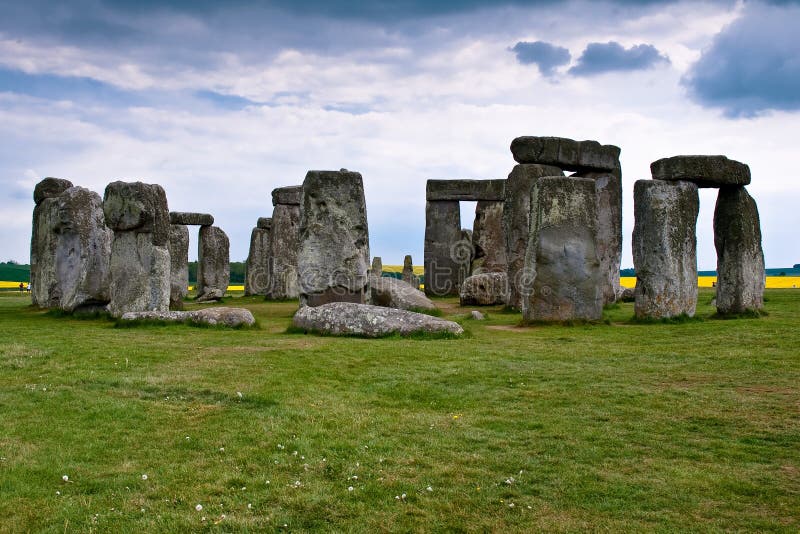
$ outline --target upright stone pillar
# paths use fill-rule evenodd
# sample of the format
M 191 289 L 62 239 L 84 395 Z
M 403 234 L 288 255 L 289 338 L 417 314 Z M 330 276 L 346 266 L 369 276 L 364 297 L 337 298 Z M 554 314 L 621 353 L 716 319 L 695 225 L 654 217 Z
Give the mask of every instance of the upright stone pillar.
M 199 231 L 197 281 L 197 300 L 201 302 L 219 300 L 224 296 L 230 281 L 229 248 L 229 239 L 223 230 L 215 226 L 201 226 Z
M 183 224 L 170 224 L 170 231 L 169 247 L 170 257 L 170 309 L 175 310 L 179 310 L 183 309 L 183 299 L 188 295 L 189 274 L 188 265 L 189 231 L 187 226 Z
M 304 179 L 300 231 L 300 248 L 298 258 L 298 267 L 301 305 L 317 306 L 332 302 L 367 303 L 370 298 L 369 275 L 369 238 L 362 175 L 343 169 L 339 171 L 309 171 Z
M 569 177 L 542 177 L 535 182 L 531 197 L 531 216 L 530 233 L 524 269 L 533 278 L 532 291 L 523 301 L 522 312 L 524 321 L 540 321 L 601 320 L 603 301 L 601 288 L 603 278 L 596 250 L 597 200 L 594 181 L 590 179 Z
M 129 311 L 168 311 L 170 296 L 169 214 L 165 191 L 158 185 L 138 182 L 130 183 L 116 181 L 106 187 L 103 204 L 106 223 L 114 232 L 110 263 L 111 278 L 109 312 L 115 317 Z
M 424 250 L 425 293 L 429 296 L 457 295 L 462 280 L 467 277 L 472 254 L 472 244 L 462 238 L 459 201 L 426 201 L 426 224 Z
M 719 189 L 714 216 L 714 238 L 717 255 L 717 271 L 718 275 L 716 299 L 718 314 L 736 314 L 761 310 L 763 306 L 763 296 L 765 276 L 765 269 L 761 238 L 760 221 L 756 202 L 748 193 L 744 187 L 728 186 Z
M 249 252 L 246 263 L 245 282 L 245 295 L 257 295 L 266 296 L 269 289 L 269 273 L 270 261 L 269 250 L 270 244 L 271 218 L 260 218 L 258 222 L 258 226 L 252 230 L 250 244 Z
M 419 288 L 419 282 L 413 270 L 413 263 L 411 255 L 406 255 L 404 258 L 404 263 L 402 273 L 402 280 L 407 283 L 411 285 L 415 288 Z
M 604 304 L 610 304 L 616 301 L 619 286 L 620 268 L 622 249 L 622 190 L 621 169 L 607 172 L 584 172 L 574 176 L 594 179 L 598 201 L 597 241 L 599 258 L 604 278 L 603 288 Z
M 684 181 L 638 180 L 634 187 L 634 211 L 635 221 L 632 244 L 634 265 L 637 277 L 635 293 L 635 314 L 637 318 L 666 318 L 685 314 L 691 316 L 695 314 L 697 295 L 696 225 L 699 207 L 698 185 Z
M 383 270 L 382 262 L 382 258 L 378 256 L 374 256 L 371 268 L 371 276 L 381 277 Z
M 39 182 L 35 187 L 33 196 L 35 204 L 32 219 L 32 229 L 30 255 L 30 267 L 31 295 L 33 305 L 43 308 L 56 307 L 60 301 L 61 293 L 59 288 L 56 267 L 57 238 L 54 229 L 58 223 L 59 218 L 57 197 L 73 186 L 72 182 L 63 179 L 48 177 Z
M 504 206 L 503 211 L 507 266 L 509 287 L 508 306 L 521 310 L 522 302 L 522 286 L 531 288 L 532 280 L 525 280 L 523 269 L 529 236 L 531 211 L 530 204 L 531 193 L 536 180 L 545 176 L 564 176 L 560 168 L 553 166 L 534 164 L 519 164 L 513 168 L 506 181 Z
M 272 193 L 273 208 L 269 254 L 270 262 L 269 289 L 267 293 L 267 298 L 276 300 L 295 299 L 299 297 L 298 280 L 298 258 L 300 218 L 302 191 L 302 186 L 292 186 L 274 189 Z
M 66 312 L 104 310 L 110 299 L 110 261 L 113 232 L 106 226 L 102 201 L 97 193 L 81 187 L 71 187 L 58 196 L 58 219 L 55 230 L 57 236 L 56 259 L 56 274 L 60 296 L 58 307 Z
M 507 268 L 506 249 L 506 241 L 503 223 L 503 201 L 477 201 L 476 212 L 473 228 L 472 240 L 474 251 L 474 257 L 471 263 L 471 274 L 476 274 L 492 272 L 506 272 Z

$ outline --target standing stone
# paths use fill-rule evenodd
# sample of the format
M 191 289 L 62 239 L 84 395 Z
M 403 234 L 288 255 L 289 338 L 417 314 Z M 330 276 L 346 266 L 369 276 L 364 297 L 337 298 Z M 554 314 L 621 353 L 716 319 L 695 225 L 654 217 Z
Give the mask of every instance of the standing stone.
M 509 284 L 508 305 L 516 309 L 521 309 L 522 303 L 522 287 L 532 287 L 533 280 L 525 280 L 523 269 L 529 236 L 531 210 L 530 205 L 531 193 L 536 180 L 545 176 L 563 176 L 562 170 L 558 167 L 534 164 L 519 164 L 514 167 L 508 177 L 505 189 L 505 198 L 503 210 L 508 280 Z
M 104 309 L 110 299 L 110 273 L 109 266 L 113 233 L 106 225 L 100 195 L 83 187 L 71 187 L 65 191 L 56 199 L 58 203 L 58 220 L 54 229 L 57 239 L 55 268 L 60 296 L 58 307 L 67 312 Z
M 169 245 L 170 259 L 170 309 L 175 310 L 181 310 L 183 307 L 183 300 L 188 294 L 189 275 L 188 264 L 189 236 L 189 231 L 187 226 L 183 224 L 171 224 Z
M 696 224 L 699 207 L 698 189 L 695 184 L 683 181 L 669 182 L 657 180 L 638 180 L 634 187 L 634 212 L 635 220 L 632 243 L 634 266 L 637 276 L 634 311 L 637 318 L 665 318 L 686 314 L 691 316 L 695 313 L 697 297 Z
M 301 305 L 316 306 L 333 302 L 365 303 L 370 299 L 369 278 L 369 237 L 362 174 L 343 169 L 339 171 L 309 171 L 304 179 L 300 231 L 300 249 L 298 257 L 299 284 Z
M 460 216 L 460 207 L 458 201 L 426 201 L 426 223 L 424 247 L 424 261 L 425 293 L 429 296 L 457 295 L 461 282 L 466 276 L 472 256 L 472 242 L 464 240 L 462 236 Z
M 298 280 L 298 263 L 300 212 L 300 197 L 297 191 L 301 190 L 302 186 L 290 186 L 275 189 L 272 193 L 274 207 L 270 232 L 270 240 L 269 259 L 270 263 L 269 280 L 269 289 L 267 293 L 267 298 L 276 300 L 295 299 L 299 297 Z M 281 203 L 277 201 L 293 203 Z
M 32 301 L 33 305 L 44 308 L 57 306 L 60 298 L 56 273 L 56 257 L 57 241 L 54 230 L 59 218 L 57 197 L 74 185 L 70 181 L 62 179 L 49 177 L 42 180 L 35 186 L 33 195 L 35 206 L 33 211 L 30 256 L 30 276 Z
M 744 187 L 724 187 L 719 190 L 714 216 L 714 238 L 717 255 L 717 271 L 718 275 L 716 303 L 719 314 L 738 314 L 762 309 L 765 274 L 764 258 L 761 242 L 760 220 L 756 203 Z
M 245 295 L 257 295 L 266 296 L 269 289 L 269 275 L 270 259 L 269 255 L 270 241 L 270 225 L 264 225 L 268 227 L 257 227 L 252 230 L 250 244 L 249 252 L 246 263 L 245 280 Z
M 531 217 L 530 234 L 524 270 L 532 274 L 533 283 L 530 295 L 523 299 L 522 311 L 524 321 L 534 321 L 600 320 L 602 316 L 603 297 L 601 288 L 603 280 L 596 249 L 597 219 L 597 200 L 594 181 L 590 179 L 567 177 L 542 177 L 535 182 L 531 197 Z
M 110 264 L 111 278 L 109 312 L 115 317 L 129 311 L 168 311 L 170 298 L 170 257 L 168 246 L 170 227 L 166 194 L 159 185 L 137 182 L 129 183 L 119 181 L 110 183 L 106 188 L 103 203 L 106 224 L 114 231 Z
M 604 304 L 610 304 L 616 301 L 619 286 L 620 266 L 622 251 L 622 190 L 621 169 L 610 172 L 587 172 L 576 175 L 594 180 L 596 189 L 598 214 L 597 227 L 597 248 L 601 269 L 604 274 L 603 292 Z
M 472 240 L 474 251 L 474 257 L 471 263 L 471 273 L 476 274 L 492 272 L 506 272 L 507 268 L 506 249 L 506 241 L 503 223 L 503 201 L 477 201 L 476 212 L 473 228 Z
M 223 230 L 215 226 L 201 226 L 199 233 L 198 261 L 197 274 L 197 301 L 204 302 L 221 299 L 227 290 L 230 281 L 229 248 L 229 239 Z
M 370 271 L 372 276 L 381 277 L 383 270 L 382 261 L 381 257 L 375 256 L 373 259 L 372 266 Z
M 419 282 L 413 270 L 413 264 L 411 255 L 406 255 L 404 258 L 404 263 L 402 271 L 402 280 L 407 283 L 411 285 L 415 288 L 419 288 Z

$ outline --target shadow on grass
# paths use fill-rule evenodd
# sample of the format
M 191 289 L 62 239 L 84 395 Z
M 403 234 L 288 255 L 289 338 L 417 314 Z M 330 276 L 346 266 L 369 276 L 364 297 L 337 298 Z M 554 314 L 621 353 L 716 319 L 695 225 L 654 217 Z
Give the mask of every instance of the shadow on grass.
M 664 324 L 676 324 L 699 323 L 705 320 L 699 316 L 690 316 L 685 313 L 676 316 L 663 318 L 639 318 L 635 316 L 631 317 L 627 324 L 645 325 Z
M 124 329 L 146 327 L 179 327 L 188 326 L 194 328 L 217 330 L 259 330 L 262 328 L 257 320 L 253 325 L 242 324 L 231 326 L 220 324 L 214 325 L 189 319 L 180 321 L 171 321 L 152 319 L 142 319 L 130 320 L 112 319 L 114 322 L 114 328 Z
M 361 334 L 334 334 L 320 331 L 316 329 L 307 329 L 290 325 L 284 333 L 296 335 L 313 335 L 321 337 L 352 338 L 376 340 L 418 340 L 422 341 L 435 340 L 463 339 L 472 337 L 471 332 L 465 328 L 464 333 L 460 335 L 447 332 L 415 332 L 404 335 L 397 332 L 393 332 L 375 336 L 369 336 Z

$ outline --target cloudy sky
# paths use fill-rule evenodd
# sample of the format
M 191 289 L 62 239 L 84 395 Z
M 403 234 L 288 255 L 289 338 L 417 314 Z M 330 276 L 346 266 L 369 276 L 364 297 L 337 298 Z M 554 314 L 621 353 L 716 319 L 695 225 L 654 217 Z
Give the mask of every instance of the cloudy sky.
M 385 264 L 398 264 L 408 252 L 422 264 L 425 180 L 432 178 L 505 178 L 514 165 L 508 146 L 519 135 L 563 136 L 621 146 L 624 184 L 624 267 L 632 266 L 633 181 L 650 178 L 649 162 L 677 154 L 723 154 L 750 165 L 754 178 L 749 190 L 760 205 L 767 266 L 778 267 L 800 263 L 796 229 L 800 226 L 800 184 L 796 150 L 800 131 L 800 1 L 703 2 L 610 0 L 605 2 L 538 0 L 381 0 L 369 3 L 334 0 L 291 1 L 135 0 L 0 0 L 0 260 L 28 261 L 33 187 L 44 176 L 64 177 L 101 193 L 110 180 L 140 180 L 164 185 L 171 210 L 210 212 L 231 238 L 231 260 L 246 258 L 250 231 L 259 216 L 271 215 L 270 191 L 277 186 L 300 184 L 307 170 L 349 168 L 364 176 L 373 255 L 382 255 Z M 712 226 L 715 191 L 702 190 L 697 250 L 701 269 L 715 268 Z M 462 225 L 473 223 L 466 205 Z

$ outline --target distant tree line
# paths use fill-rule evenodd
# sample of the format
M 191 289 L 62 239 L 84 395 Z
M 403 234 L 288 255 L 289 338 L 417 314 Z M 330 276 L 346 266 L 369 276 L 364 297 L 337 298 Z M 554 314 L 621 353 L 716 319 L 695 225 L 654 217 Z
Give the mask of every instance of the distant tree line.
M 235 285 L 244 284 L 245 276 L 245 262 L 230 262 L 230 284 Z M 190 284 L 195 284 L 197 280 L 197 262 L 193 261 L 188 263 L 189 277 Z

